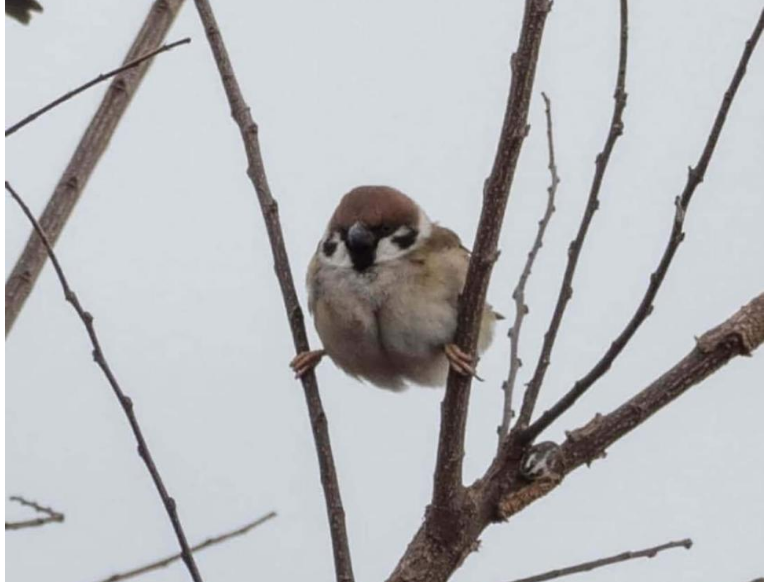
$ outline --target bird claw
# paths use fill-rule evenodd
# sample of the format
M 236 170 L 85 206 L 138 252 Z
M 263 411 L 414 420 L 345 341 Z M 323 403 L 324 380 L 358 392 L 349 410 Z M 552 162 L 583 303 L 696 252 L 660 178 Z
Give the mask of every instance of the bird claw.
M 475 363 L 476 359 L 463 351 L 454 343 L 444 345 L 444 351 L 452 369 L 457 373 L 464 376 L 470 376 L 480 381 L 484 380 L 477 375 L 475 368 Z
M 295 379 L 299 379 L 305 374 L 315 368 L 326 354 L 326 350 L 312 350 L 297 354 L 290 363 L 289 366 L 295 372 Z

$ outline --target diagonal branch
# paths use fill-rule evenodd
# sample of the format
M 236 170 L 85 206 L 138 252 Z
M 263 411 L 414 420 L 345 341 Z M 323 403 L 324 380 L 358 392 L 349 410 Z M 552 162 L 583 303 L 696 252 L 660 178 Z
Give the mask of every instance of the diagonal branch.
M 110 84 L 101 103 L 81 139 L 38 221 L 51 243 L 55 245 L 65 226 L 93 171 L 112 138 L 121 119 L 152 61 L 145 61 L 139 65 L 116 76 Z M 32 231 L 21 254 L 6 281 L 5 292 L 5 332 L 7 337 L 12 328 L 47 260 L 47 251 L 36 234 Z M 180 10 L 183 0 L 155 0 L 125 59 L 128 63 L 159 47 Z
M 641 558 L 654 558 L 660 552 L 675 548 L 680 548 L 691 549 L 693 544 L 691 539 L 687 539 L 669 542 L 664 544 L 638 551 L 628 551 L 604 558 L 591 561 L 568 567 L 553 570 L 540 574 L 515 580 L 514 582 L 544 582 L 570 575 L 585 572 L 618 563 Z
M 192 554 L 207 548 L 224 542 L 247 533 L 278 515 L 274 512 L 270 512 L 238 528 L 217 536 L 209 538 L 191 547 Z M 117 582 L 135 577 L 153 571 L 164 568 L 181 559 L 181 553 L 176 553 L 164 558 L 131 570 L 115 574 L 101 580 L 98 582 Z
M 63 522 L 65 518 L 63 514 L 49 507 L 44 506 L 20 496 L 10 496 L 10 500 L 31 508 L 37 512 L 45 515 L 45 517 L 41 517 L 28 520 L 9 522 L 5 521 L 5 530 L 15 530 L 41 526 L 53 522 Z
M 675 201 L 676 209 L 669 239 L 658 266 L 651 276 L 648 287 L 634 314 L 624 329 L 612 343 L 602 357 L 586 375 L 577 381 L 571 389 L 527 430 L 524 436 L 526 441 L 532 440 L 571 407 L 601 376 L 605 374 L 641 325 L 653 310 L 653 302 L 668 271 L 675 254 L 684 238 L 683 225 L 689 205 L 696 188 L 702 181 L 718 141 L 732 103 L 747 69 L 747 65 L 763 31 L 764 23 L 763 11 L 754 30 L 747 42 L 733 77 L 726 91 L 700 158 L 694 168 L 689 168 L 686 184 L 681 194 Z
M 627 101 L 625 88 L 628 48 L 628 7 L 627 0 L 620 0 L 620 43 L 616 85 L 614 93 L 614 107 L 606 141 L 603 149 L 596 157 L 596 167 L 588 199 L 576 237 L 571 243 L 568 250 L 568 260 L 554 312 L 546 334 L 533 375 L 528 384 L 524 397 L 517 425 L 523 429 L 529 424 L 550 360 L 552 352 L 565 310 L 572 295 L 572 283 L 581 251 L 593 217 L 599 206 L 599 195 L 606 170 L 616 142 L 623 132 L 623 114 Z
M 243 97 L 225 45 L 216 20 L 208 0 L 195 0 L 225 91 L 233 117 L 241 133 L 248 162 L 247 173 L 254 187 L 265 222 L 273 256 L 276 275 L 280 286 L 295 347 L 298 354 L 309 350 L 303 315 L 297 296 L 286 250 L 276 202 L 271 193 L 263 164 L 258 137 L 258 128 Z M 351 562 L 343 505 L 341 500 L 335 464 L 329 437 L 327 421 L 320 397 L 315 373 L 311 371 L 301 377 L 320 468 L 320 476 L 327 508 L 336 574 L 339 582 L 350 582 L 354 579 Z
M 545 104 L 545 111 L 549 160 L 548 167 L 551 177 L 551 183 L 547 190 L 548 197 L 545 212 L 538 224 L 538 230 L 513 295 L 516 306 L 516 313 L 513 327 L 509 330 L 510 348 L 510 358 L 508 378 L 503 385 L 504 398 L 502 422 L 498 430 L 498 447 L 502 444 L 509 431 L 514 412 L 512 408 L 513 396 L 516 378 L 522 362 L 518 355 L 520 333 L 524 318 L 529 311 L 525 298 L 525 289 L 536 258 L 543 244 L 543 238 L 555 208 L 555 198 L 560 179 L 558 175 L 555 158 L 553 136 L 553 126 L 551 112 L 551 102 L 545 93 L 541 93 Z
M 546 18 L 551 6 L 549 0 L 526 0 L 518 49 L 511 57 L 512 79 L 502 129 L 492 170 L 484 185 L 484 199 L 464 289 L 459 301 L 457 331 L 453 341 L 467 353 L 473 354 L 476 348 L 482 312 L 493 266 L 498 256 L 497 246 L 515 169 L 524 139 L 528 132 L 527 119 L 537 62 Z M 442 405 L 441 420 L 431 511 L 435 517 L 431 525 L 440 532 L 451 532 L 457 529 L 456 520 L 462 501 L 462 465 L 464 454 L 464 439 L 471 379 L 450 371 Z
M 6 138 L 47 112 L 95 85 L 137 66 L 159 54 L 165 52 L 183 44 L 187 44 L 191 42 L 191 38 L 185 38 L 178 41 L 164 45 L 120 67 L 99 75 L 90 81 L 64 94 L 41 108 L 30 114 L 4 131 Z
M 39 236 L 51 261 L 64 293 L 66 301 L 71 304 L 84 326 L 93 348 L 93 359 L 105 376 L 121 406 L 137 442 L 137 450 L 151 477 L 174 530 L 181 549 L 182 558 L 185 563 L 194 582 L 201 582 L 201 578 L 187 541 L 185 533 L 179 519 L 175 500 L 170 496 L 149 450 L 134 412 L 132 399 L 124 393 L 112 371 L 104 354 L 95 329 L 93 315 L 83 308 L 77 296 L 70 286 L 62 268 L 45 233 L 26 204 L 6 180 L 5 187 L 29 220 L 37 236 Z
M 583 427 L 567 433 L 567 438 L 546 463 L 556 477 L 551 480 L 540 480 L 526 483 L 516 491 L 504 497 L 499 506 L 501 517 L 506 518 L 518 512 L 556 487 L 564 476 L 584 464 L 589 464 L 602 457 L 609 446 L 639 426 L 649 418 L 692 387 L 700 383 L 737 356 L 748 356 L 764 342 L 764 294 L 760 294 L 727 320 L 707 332 L 698 339 L 692 351 L 669 370 L 640 392 L 613 411 L 605 415 L 598 415 Z

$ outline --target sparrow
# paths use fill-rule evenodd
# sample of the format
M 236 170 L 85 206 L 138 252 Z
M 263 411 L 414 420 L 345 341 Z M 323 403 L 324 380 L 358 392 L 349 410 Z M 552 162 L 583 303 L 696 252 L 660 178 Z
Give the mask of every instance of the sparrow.
M 326 354 L 348 374 L 382 388 L 397 391 L 403 390 L 409 382 L 423 386 L 440 386 L 445 383 L 449 366 L 457 373 L 475 376 L 475 359 L 453 343 L 456 328 L 459 297 L 464 286 L 470 255 L 454 232 L 430 221 L 427 215 L 410 197 L 389 186 L 360 186 L 345 194 L 334 212 L 310 262 L 307 274 L 308 305 L 324 349 L 301 353 L 295 357 L 290 365 L 298 378 L 317 365 Z M 482 353 L 492 341 L 495 320 L 503 318 L 487 304 L 482 318 L 477 352 Z

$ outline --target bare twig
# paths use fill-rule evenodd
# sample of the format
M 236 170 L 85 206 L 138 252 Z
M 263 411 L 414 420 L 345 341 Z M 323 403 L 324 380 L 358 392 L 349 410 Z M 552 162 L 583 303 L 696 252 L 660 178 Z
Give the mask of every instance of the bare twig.
M 51 261 L 64 293 L 66 301 L 71 304 L 84 326 L 93 348 L 92 356 L 108 381 L 130 425 L 137 443 L 137 451 L 147 468 L 170 520 L 181 548 L 182 557 L 194 582 L 201 582 L 201 578 L 187 541 L 184 531 L 179 519 L 175 501 L 168 493 L 161 476 L 154 462 L 133 409 L 133 402 L 122 390 L 105 357 L 96 332 L 92 314 L 85 310 L 69 284 L 62 268 L 45 233 L 24 201 L 6 180 L 5 187 L 29 220 L 35 232 L 40 238 Z
M 669 542 L 664 544 L 638 551 L 627 551 L 608 557 L 591 561 L 568 567 L 553 570 L 540 574 L 515 580 L 512 582 L 542 582 L 592 570 L 618 563 L 641 558 L 653 558 L 659 553 L 668 549 L 679 548 L 691 549 L 693 544 L 691 539 L 687 539 Z
M 41 517 L 33 519 L 13 522 L 5 522 L 5 530 L 15 530 L 40 526 L 54 522 L 63 522 L 65 518 L 63 514 L 49 507 L 41 505 L 35 502 L 19 496 L 12 496 L 8 498 L 22 505 L 33 509 L 37 512 L 43 514 L 47 517 Z
M 474 354 L 476 347 L 483 308 L 493 266 L 498 256 L 497 246 L 515 169 L 524 139 L 528 132 L 527 119 L 540 47 L 546 18 L 551 6 L 549 0 L 526 0 L 518 49 L 511 57 L 512 79 L 500 137 L 491 172 L 484 185 L 484 199 L 465 284 L 459 303 L 457 330 L 453 342 L 467 353 Z M 459 514 L 463 500 L 462 465 L 464 454 L 464 442 L 471 378 L 450 371 L 441 410 L 441 424 L 434 478 L 433 495 L 430 511 L 432 528 L 441 536 L 457 535 Z
M 555 489 L 566 474 L 601 457 L 609 446 L 642 424 L 651 416 L 669 404 L 679 396 L 717 371 L 735 357 L 748 355 L 764 342 L 764 298 L 761 294 L 729 318 L 700 337 L 692 351 L 668 371 L 635 396 L 607 415 L 598 415 L 587 425 L 569 432 L 567 438 L 547 459 L 551 477 L 529 481 L 521 474 L 519 460 L 508 446 L 504 447 L 485 474 L 465 491 L 468 512 L 459 519 L 462 540 L 442 542 L 433 537 L 429 524 L 429 514 L 423 522 L 389 580 L 393 582 L 442 582 L 448 580 L 451 574 L 478 545 L 478 541 L 487 525 L 505 520 Z
M 592 219 L 599 206 L 599 195 L 606 169 L 616 142 L 623 132 L 623 114 L 627 101 L 625 88 L 628 48 L 628 7 L 627 0 L 620 0 L 620 41 L 616 85 L 614 93 L 614 107 L 607 137 L 603 149 L 596 157 L 596 167 L 588 199 L 576 237 L 571 243 L 568 250 L 568 260 L 554 312 L 543 342 L 539 357 L 532 377 L 529 382 L 524 396 L 517 425 L 523 429 L 529 424 L 550 360 L 552 352 L 565 310 L 573 292 L 572 283 L 579 258 Z
M 73 90 L 69 91 L 43 107 L 32 113 L 5 130 L 5 137 L 11 135 L 40 116 L 95 85 L 135 67 L 152 58 L 160 53 L 165 52 L 183 44 L 187 44 L 191 42 L 191 38 L 185 38 L 178 41 L 164 45 L 155 50 L 128 63 L 120 67 L 99 75 L 97 77 Z
M 748 356 L 764 342 L 764 294 L 760 294 L 727 320 L 701 336 L 692 351 L 668 371 L 643 390 L 613 411 L 605 415 L 597 415 L 585 426 L 567 433 L 567 438 L 547 462 L 557 476 L 553 481 L 539 480 L 521 484 L 515 492 L 503 497 L 499 506 L 499 514 L 504 519 L 518 512 L 556 487 L 564 476 L 579 467 L 604 456 L 606 448 L 639 426 L 651 416 L 666 406 L 690 388 L 700 383 L 737 356 Z
M 572 406 L 601 376 L 605 374 L 640 326 L 651 313 L 653 309 L 653 303 L 677 250 L 684 238 L 683 225 L 688 208 L 696 188 L 703 179 L 727 117 L 728 112 L 747 69 L 748 62 L 762 33 L 764 25 L 764 16 L 763 11 L 754 30 L 747 42 L 734 75 L 726 91 L 705 146 L 696 166 L 689 169 L 686 184 L 681 194 L 675 201 L 675 210 L 669 240 L 657 267 L 650 277 L 649 284 L 634 314 L 618 337 L 614 340 L 605 353 L 590 371 L 575 383 L 573 387 L 526 431 L 524 438 L 530 440 L 534 438 Z
M 543 244 L 543 239 L 545 232 L 555 208 L 555 198 L 560 179 L 558 175 L 555 159 L 553 136 L 553 126 L 551 112 L 551 102 L 545 93 L 541 93 L 545 104 L 546 128 L 549 160 L 548 167 L 551 178 L 551 183 L 547 190 L 548 197 L 544 214 L 538 224 L 538 230 L 513 295 L 516 306 L 516 313 L 514 323 L 509 332 L 510 346 L 508 379 L 503 383 L 504 398 L 502 422 L 498 430 L 498 447 L 502 444 L 508 433 L 514 413 L 512 406 L 514 388 L 517 375 L 522 362 L 518 355 L 519 340 L 522 324 L 525 316 L 529 311 L 525 298 L 525 289 L 536 258 Z
M 115 76 L 111 82 L 100 105 L 83 135 L 38 221 L 52 244 L 56 243 L 94 169 L 109 143 L 126 109 L 152 61 L 148 60 L 139 65 Z M 37 235 L 33 231 L 5 284 L 5 332 L 7 337 L 23 307 L 47 259 L 47 252 Z M 124 61 L 128 63 L 159 47 L 180 9 L 184 0 L 155 0 Z
M 216 20 L 208 0 L 195 0 L 225 91 L 232 115 L 241 133 L 248 163 L 248 175 L 254 187 L 265 222 L 274 261 L 275 271 L 282 293 L 286 311 L 297 354 L 310 350 L 303 315 L 296 292 L 279 219 L 277 202 L 273 197 L 267 180 L 258 139 L 258 128 L 244 99 Z M 351 562 L 344 510 L 340 494 L 335 464 L 329 437 L 327 420 L 320 397 L 316 377 L 312 370 L 301 377 L 318 458 L 321 481 L 327 509 L 335 568 L 339 582 L 350 582 L 354 579 Z
M 192 546 L 191 551 L 194 553 L 229 540 L 236 537 L 243 535 L 276 516 L 276 512 L 270 512 L 257 519 L 250 522 L 238 528 L 217 536 L 209 538 L 198 544 Z M 129 579 L 155 570 L 161 569 L 181 559 L 181 554 L 177 553 L 164 558 L 134 569 L 120 573 L 115 574 L 101 580 L 98 582 L 116 582 Z

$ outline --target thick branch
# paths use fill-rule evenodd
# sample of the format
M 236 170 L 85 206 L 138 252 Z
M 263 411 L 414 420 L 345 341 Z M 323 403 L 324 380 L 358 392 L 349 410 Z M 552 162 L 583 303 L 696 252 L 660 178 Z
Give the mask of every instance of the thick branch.
M 557 486 L 564 476 L 584 464 L 588 464 L 603 456 L 609 446 L 639 426 L 649 418 L 689 389 L 698 384 L 736 357 L 749 355 L 764 342 L 764 295 L 760 294 L 731 317 L 699 338 L 693 350 L 667 372 L 625 403 L 607 415 L 598 415 L 586 425 L 576 430 L 568 432 L 568 437 L 549 461 L 557 477 L 553 482 L 538 481 L 523 485 L 515 492 L 506 496 L 500 503 L 500 514 L 504 519 L 516 513 Z
M 498 254 L 497 246 L 504 215 L 517 162 L 524 139 L 528 132 L 527 119 L 537 62 L 546 18 L 551 6 L 549 0 L 526 0 L 524 16 L 518 48 L 511 58 L 512 78 L 502 129 L 492 170 L 484 186 L 484 200 L 464 289 L 459 301 L 458 322 L 455 343 L 470 355 L 475 352 L 483 308 L 493 266 Z M 457 514 L 463 501 L 462 464 L 464 453 L 464 439 L 471 378 L 450 371 L 442 405 L 441 422 L 431 510 L 436 517 L 432 525 L 443 535 L 458 530 Z
M 152 457 L 134 412 L 132 399 L 124 393 L 112 371 L 104 354 L 95 329 L 93 316 L 83 308 L 77 296 L 70 286 L 62 268 L 53 250 L 52 244 L 28 207 L 6 180 L 5 187 L 20 207 L 32 225 L 35 233 L 39 236 L 51 261 L 64 293 L 66 301 L 71 304 L 84 326 L 93 348 L 92 356 L 108 381 L 116 397 L 120 404 L 137 442 L 137 451 L 147 468 L 171 523 L 180 546 L 182 557 L 194 582 L 201 582 L 200 574 L 189 547 L 185 533 L 179 519 L 175 501 L 168 493 L 165 485 Z
M 583 377 L 550 409 L 543 414 L 526 432 L 524 436 L 525 440 L 532 440 L 574 404 L 597 380 L 605 374 L 641 325 L 653 310 L 653 302 L 667 273 L 677 250 L 684 238 L 683 225 L 688 208 L 696 188 L 703 179 L 736 93 L 746 72 L 748 63 L 763 30 L 764 16 L 762 12 L 754 30 L 747 42 L 734 75 L 726 91 L 700 158 L 696 166 L 689 169 L 686 185 L 675 203 L 676 208 L 669 240 L 656 270 L 651 275 L 647 289 L 634 314 L 623 330 L 592 369 Z
M 691 549 L 692 545 L 692 539 L 684 539 L 684 540 L 669 542 L 664 544 L 638 551 L 628 551 L 608 557 L 583 563 L 573 566 L 552 570 L 541 574 L 515 580 L 514 582 L 543 582 L 579 573 L 586 572 L 603 567 L 618 563 L 641 558 L 653 558 L 659 553 L 668 549 L 679 548 Z
M 63 514 L 49 507 L 44 506 L 20 496 L 11 496 L 9 499 L 22 505 L 33 509 L 37 512 L 46 516 L 32 519 L 12 522 L 5 521 L 5 530 L 15 530 L 41 526 L 53 522 L 63 522 L 65 518 Z
M 145 62 L 116 76 L 109 86 L 102 101 L 80 141 L 48 202 L 39 222 L 51 243 L 56 243 L 94 169 L 105 150 L 132 98 L 152 61 Z M 37 235 L 32 231 L 22 252 L 6 282 L 5 291 L 5 332 L 7 336 L 24 305 L 47 259 L 47 252 Z M 172 24 L 184 0 L 155 0 L 124 61 L 128 63 L 159 47 Z
M 538 230 L 516 287 L 513 293 L 516 309 L 515 321 L 509 332 L 510 345 L 508 378 L 503 385 L 504 397 L 502 421 L 498 431 L 498 448 L 507 436 L 514 413 L 512 406 L 515 383 L 518 372 L 522 362 L 518 355 L 520 333 L 524 318 L 529 311 L 525 298 L 526 286 L 536 258 L 543 244 L 543 238 L 555 208 L 555 198 L 560 179 L 558 175 L 555 159 L 553 136 L 553 126 L 551 112 L 551 102 L 545 93 L 541 93 L 545 106 L 546 128 L 549 160 L 548 167 L 552 181 L 547 189 L 548 198 L 544 214 L 538 224 Z
M 627 101 L 625 87 L 628 47 L 628 7 L 627 0 L 620 0 L 620 41 L 616 85 L 614 93 L 614 107 L 608 133 L 603 150 L 596 156 L 596 167 L 588 199 L 576 237 L 571 243 L 568 250 L 568 260 L 554 312 L 543 342 L 536 366 L 525 393 L 517 425 L 523 429 L 529 424 L 550 360 L 552 352 L 566 307 L 572 296 L 572 283 L 579 258 L 590 225 L 594 215 L 599 206 L 599 195 L 605 173 L 616 141 L 623 133 L 623 114 Z
M 276 516 L 276 512 L 271 512 L 238 528 L 217 536 L 209 538 L 195 545 L 191 548 L 192 554 L 207 548 L 224 542 L 247 533 Z M 156 570 L 164 568 L 181 559 L 181 554 L 177 553 L 164 558 L 134 569 L 120 573 L 115 574 L 101 580 L 98 582 L 117 582 L 135 577 Z
M 90 81 L 64 94 L 41 108 L 30 114 L 21 120 L 5 130 L 5 138 L 9 136 L 47 112 L 95 85 L 137 66 L 161 53 L 191 42 L 191 38 L 185 38 L 178 41 L 164 45 L 155 50 L 120 67 L 99 75 Z
M 481 479 L 466 489 L 465 495 L 470 501 L 471 508 L 461 522 L 461 536 L 454 541 L 437 539 L 430 527 L 430 514 L 426 517 L 389 580 L 393 582 L 445 582 L 462 562 L 478 545 L 479 536 L 489 524 L 505 520 L 556 488 L 564 476 L 584 464 L 588 464 L 602 456 L 608 446 L 639 426 L 651 416 L 693 386 L 701 382 L 738 355 L 748 355 L 764 342 L 764 302 L 761 294 L 727 320 L 703 335 L 689 355 L 635 396 L 609 414 L 597 417 L 582 428 L 569 432 L 568 437 L 548 458 L 551 478 L 528 481 L 519 472 L 519 459 L 506 447 Z
M 309 350 L 303 315 L 297 296 L 286 250 L 276 202 L 271 193 L 263 164 L 258 137 L 258 128 L 243 97 L 225 45 L 216 20 L 208 0 L 195 0 L 225 91 L 233 117 L 241 133 L 248 162 L 247 172 L 255 190 L 265 222 L 273 256 L 276 275 L 280 286 L 295 347 L 298 354 Z M 319 462 L 321 480 L 327 508 L 336 573 L 339 582 L 352 582 L 353 576 L 344 511 L 339 489 L 334 459 L 329 438 L 327 421 L 320 397 L 316 377 L 312 370 L 301 377 Z

